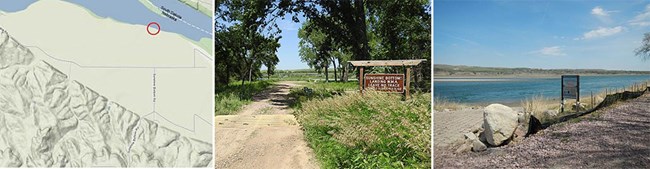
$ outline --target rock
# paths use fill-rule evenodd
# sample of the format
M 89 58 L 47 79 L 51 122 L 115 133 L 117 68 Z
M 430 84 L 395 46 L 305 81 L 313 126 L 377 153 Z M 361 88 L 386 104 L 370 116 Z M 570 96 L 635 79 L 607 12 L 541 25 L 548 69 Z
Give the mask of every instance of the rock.
M 520 112 L 521 113 L 517 113 L 517 119 L 518 123 L 521 123 L 525 121 L 525 114 Z
M 499 104 L 491 104 L 484 109 L 484 127 L 485 129 L 484 134 L 488 143 L 493 146 L 497 146 L 502 144 L 506 140 L 510 139 L 514 132 L 514 131 L 518 124 L 518 118 L 517 114 L 514 110 L 507 106 Z
M 477 152 L 483 151 L 487 150 L 487 146 L 482 142 L 478 140 L 474 141 L 473 142 L 472 147 L 472 151 Z
M 517 142 L 523 140 L 524 138 L 528 133 L 529 129 L 529 125 L 531 117 L 530 113 L 519 113 L 518 116 L 518 123 L 517 127 L 514 132 L 513 137 L 513 141 Z
M 574 104 L 572 105 L 572 109 L 575 111 L 579 111 L 586 110 L 587 104 L 583 103 L 578 103 L 580 104 Z
M 524 139 L 524 138 L 528 131 L 527 125 L 518 125 L 518 126 L 515 130 L 512 137 L 514 142 L 518 142 Z
M 553 117 L 558 115 L 558 111 L 556 110 L 546 110 L 545 113 L 547 115 Z
M 475 134 L 470 132 L 465 134 L 465 142 L 467 143 L 471 143 L 471 150 L 475 152 L 483 151 L 487 149 L 487 146 L 479 140 L 479 139 Z
M 468 152 L 472 149 L 472 145 L 470 144 L 471 142 L 465 140 L 455 152 L 458 153 Z

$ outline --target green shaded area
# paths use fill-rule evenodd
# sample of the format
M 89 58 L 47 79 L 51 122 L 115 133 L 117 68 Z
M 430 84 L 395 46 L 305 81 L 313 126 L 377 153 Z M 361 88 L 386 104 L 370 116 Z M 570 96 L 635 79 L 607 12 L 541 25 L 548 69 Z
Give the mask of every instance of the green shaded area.
M 233 114 L 240 110 L 243 106 L 248 104 L 252 102 L 252 98 L 255 94 L 259 93 L 273 85 L 273 83 L 269 81 L 256 81 L 252 82 L 245 82 L 242 88 L 241 82 L 233 82 L 227 85 L 223 86 L 217 86 L 215 93 L 215 115 L 226 115 Z
M 304 102 L 300 108 L 295 112 L 296 117 L 304 129 L 307 140 L 314 150 L 322 168 L 430 168 L 431 164 L 430 157 L 431 110 L 430 112 L 431 100 L 430 93 L 420 93 L 414 94 L 412 99 L 402 102 L 402 95 L 392 94 L 369 92 L 363 95 L 356 93 L 345 94 L 323 99 L 314 99 Z
M 185 37 L 186 36 L 180 36 L 187 40 L 198 46 L 202 49 L 207 52 L 211 52 L 207 54 L 213 53 L 212 52 L 213 40 L 210 38 L 202 38 L 198 41 L 191 40 Z
M 191 0 L 179 0 L 179 2 L 181 2 L 186 5 L 194 9 L 207 16 L 212 17 L 213 13 L 213 12 L 211 9 L 211 7 L 207 7 L 199 3 L 199 0 L 196 0 L 196 2 L 192 2 Z

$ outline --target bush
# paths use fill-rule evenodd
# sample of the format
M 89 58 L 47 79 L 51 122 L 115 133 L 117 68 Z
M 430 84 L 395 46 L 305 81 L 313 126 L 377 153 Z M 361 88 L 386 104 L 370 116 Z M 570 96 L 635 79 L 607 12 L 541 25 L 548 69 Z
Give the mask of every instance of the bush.
M 248 82 L 245 83 L 243 89 L 241 83 L 235 82 L 229 84 L 224 86 L 220 86 L 216 88 L 215 101 L 215 115 L 224 115 L 233 114 L 240 110 L 243 106 L 250 103 L 253 96 L 261 92 L 271 86 L 273 84 L 269 81 L 255 81 L 250 83 Z
M 427 93 L 423 94 L 414 94 L 412 99 L 402 102 L 402 95 L 368 92 L 363 95 L 356 93 L 322 99 L 313 99 L 302 103 L 302 107 L 295 113 L 298 120 L 304 127 L 306 138 L 315 151 L 318 158 L 323 168 L 429 168 L 431 164 L 430 159 L 431 96 Z
M 230 93 L 226 93 L 228 94 L 217 94 L 215 97 L 216 104 L 215 105 L 215 115 L 226 115 L 233 114 L 240 110 L 242 106 L 243 106 L 251 102 L 250 100 L 244 100 L 240 99 L 237 95 Z

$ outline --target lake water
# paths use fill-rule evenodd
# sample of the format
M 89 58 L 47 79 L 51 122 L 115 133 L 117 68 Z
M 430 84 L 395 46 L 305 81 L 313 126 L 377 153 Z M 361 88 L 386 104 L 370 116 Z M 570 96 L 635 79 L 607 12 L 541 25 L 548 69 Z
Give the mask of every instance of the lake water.
M 522 100 L 537 95 L 541 95 L 546 98 L 555 99 L 559 99 L 561 94 L 560 77 L 556 78 L 543 78 L 521 79 L 487 79 L 487 81 L 435 81 L 441 79 L 434 79 L 434 96 L 457 102 L 466 103 L 502 103 L 506 104 L 511 103 L 518 103 Z M 615 76 L 580 76 L 580 91 L 581 97 L 589 96 L 591 91 L 595 94 L 608 89 L 618 89 L 632 85 L 635 83 L 641 83 L 650 79 L 650 75 L 619 75 Z

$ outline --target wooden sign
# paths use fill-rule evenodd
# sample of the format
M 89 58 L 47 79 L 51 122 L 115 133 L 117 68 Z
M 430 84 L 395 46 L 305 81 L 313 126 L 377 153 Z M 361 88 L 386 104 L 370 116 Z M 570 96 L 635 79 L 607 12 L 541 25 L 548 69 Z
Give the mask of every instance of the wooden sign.
M 403 74 L 366 74 L 364 78 L 364 85 L 366 90 L 373 90 L 377 91 L 388 92 L 403 93 L 404 91 L 404 79 L 405 79 Z

